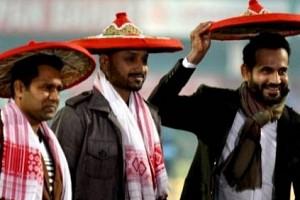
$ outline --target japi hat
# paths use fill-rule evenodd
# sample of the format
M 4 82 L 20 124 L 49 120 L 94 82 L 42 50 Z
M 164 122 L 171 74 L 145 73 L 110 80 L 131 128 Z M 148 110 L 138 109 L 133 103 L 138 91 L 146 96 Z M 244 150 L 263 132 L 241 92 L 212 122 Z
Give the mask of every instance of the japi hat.
M 58 57 L 63 61 L 64 65 L 61 71 L 62 75 L 63 89 L 66 89 L 74 86 L 84 80 L 92 73 L 95 68 L 96 64 L 94 59 L 90 53 L 85 49 L 77 45 L 66 42 L 38 42 L 32 41 L 27 44 L 18 47 L 1 53 L 0 56 L 0 97 L 6 98 L 10 98 L 12 95 L 10 90 L 11 78 L 11 70 L 16 62 L 34 55 L 41 54 L 50 55 L 54 55 Z
M 142 31 L 127 18 L 127 14 L 125 12 L 121 12 L 116 14 L 116 18 L 111 25 L 110 25 L 103 30 L 103 33 L 95 36 L 90 36 L 85 38 L 72 40 L 71 42 L 82 46 L 88 49 L 92 53 L 98 53 L 105 52 L 113 50 L 130 49 L 141 49 L 146 50 L 153 53 L 158 52 L 173 52 L 178 51 L 183 49 L 183 45 L 180 40 L 164 37 L 149 36 L 143 35 Z
M 266 9 L 256 0 L 249 0 L 248 10 L 241 15 L 242 16 L 233 17 L 218 21 L 214 22 L 210 28 L 211 35 L 211 39 L 220 40 L 235 40 L 248 39 L 257 35 L 261 32 L 269 32 L 278 33 L 284 36 L 291 36 L 295 35 L 300 34 L 300 15 L 296 14 L 286 13 L 272 13 Z

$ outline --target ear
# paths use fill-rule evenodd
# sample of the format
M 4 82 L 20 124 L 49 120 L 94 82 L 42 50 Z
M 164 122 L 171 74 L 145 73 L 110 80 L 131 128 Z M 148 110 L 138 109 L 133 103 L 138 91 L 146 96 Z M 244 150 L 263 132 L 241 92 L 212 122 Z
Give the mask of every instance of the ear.
M 99 56 L 99 60 L 101 72 L 102 71 L 106 76 L 108 72 L 109 62 L 110 62 L 109 59 L 108 55 L 103 54 Z
M 24 83 L 19 80 L 16 80 L 15 82 L 14 80 L 13 87 L 15 95 L 15 99 L 18 100 L 16 99 L 21 99 L 26 88 L 25 87 Z
M 242 64 L 241 67 L 241 74 L 244 81 L 249 81 L 251 77 L 251 72 L 247 66 L 246 64 Z

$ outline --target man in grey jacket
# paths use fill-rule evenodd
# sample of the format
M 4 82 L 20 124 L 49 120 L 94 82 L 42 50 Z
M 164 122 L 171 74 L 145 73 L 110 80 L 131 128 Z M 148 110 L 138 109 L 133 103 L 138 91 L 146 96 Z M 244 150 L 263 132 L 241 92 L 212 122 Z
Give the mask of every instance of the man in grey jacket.
M 167 177 L 159 135 L 160 129 L 160 120 L 155 110 L 147 104 L 138 92 L 142 87 L 148 71 L 147 61 L 149 52 L 158 52 L 179 50 L 183 47 L 179 41 L 169 39 L 149 38 L 143 36 L 138 28 L 127 19 L 126 13 L 118 13 L 115 22 L 105 29 L 101 37 L 97 37 L 73 41 L 87 48 L 92 52 L 99 54 L 100 70 L 95 79 L 92 90 L 83 93 L 66 101 L 66 105 L 55 118 L 52 126 L 65 153 L 70 168 L 74 195 L 74 199 L 95 200 L 119 200 L 123 199 L 136 200 L 162 200 L 167 198 L 168 190 Z

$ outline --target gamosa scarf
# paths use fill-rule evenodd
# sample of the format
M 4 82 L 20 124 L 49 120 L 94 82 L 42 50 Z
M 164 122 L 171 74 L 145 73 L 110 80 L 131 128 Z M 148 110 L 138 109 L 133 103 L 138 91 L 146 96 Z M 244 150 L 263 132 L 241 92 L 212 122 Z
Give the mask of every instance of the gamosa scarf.
M 127 187 L 129 198 L 131 200 L 154 200 L 163 197 L 167 195 L 168 182 L 167 175 L 164 163 L 163 155 L 159 137 L 155 124 L 148 107 L 138 92 L 132 92 L 129 100 L 129 104 L 128 106 L 106 78 L 101 70 L 97 75 L 93 85 L 102 93 L 109 103 L 120 124 L 121 128 L 123 145 L 125 151 L 124 154 L 125 155 L 124 159 L 127 183 L 125 184 Z
M 42 200 L 43 190 L 44 176 L 41 153 L 39 149 L 40 144 L 37 137 L 35 136 L 32 128 L 27 119 L 20 110 L 11 98 L 1 111 L 1 118 L 3 122 L 3 151 L 0 180 L 0 197 L 7 200 Z M 61 171 L 63 184 L 62 196 L 62 200 L 71 200 L 71 180 L 66 159 L 60 146 L 53 132 L 51 131 L 46 122 L 41 122 L 41 128 L 45 139 L 49 144 L 49 150 L 53 156 L 54 162 Z

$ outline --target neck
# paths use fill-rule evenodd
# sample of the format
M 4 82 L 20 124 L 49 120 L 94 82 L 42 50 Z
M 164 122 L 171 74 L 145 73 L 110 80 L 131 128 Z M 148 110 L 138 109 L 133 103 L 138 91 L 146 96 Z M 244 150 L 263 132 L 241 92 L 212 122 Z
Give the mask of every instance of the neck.
M 130 98 L 131 91 L 119 89 L 117 88 L 115 88 L 118 93 L 128 106 L 129 100 L 129 96 Z
M 37 133 L 39 129 L 39 124 L 34 126 L 32 124 L 32 128 L 35 133 Z
M 14 100 L 16 104 L 24 115 L 25 115 L 26 118 L 30 124 L 34 132 L 37 133 L 38 130 L 41 122 L 36 120 L 33 120 L 35 119 L 31 117 L 30 114 L 29 114 L 24 110 L 20 101 L 18 98 L 15 98 Z

